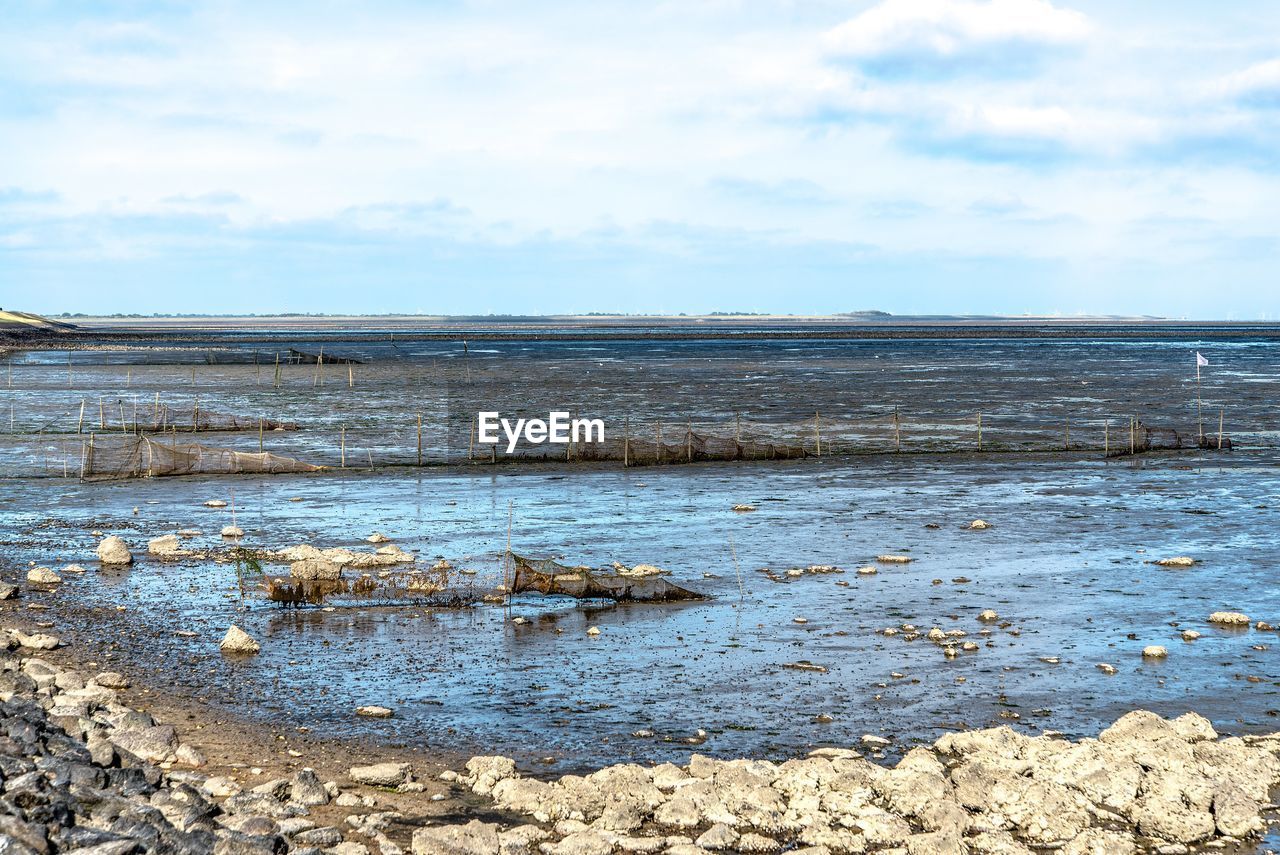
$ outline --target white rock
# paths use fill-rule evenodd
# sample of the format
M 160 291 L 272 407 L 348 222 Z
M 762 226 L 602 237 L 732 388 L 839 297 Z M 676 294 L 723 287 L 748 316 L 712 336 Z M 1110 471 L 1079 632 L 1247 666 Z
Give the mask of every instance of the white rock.
M 1163 558 L 1153 562 L 1159 566 L 1168 567 L 1187 567 L 1192 566 L 1197 563 L 1196 559 L 1188 556 L 1174 556 L 1176 557 Z
M 968 528 L 972 530 L 983 530 L 991 528 L 991 524 L 981 519 L 975 519 L 969 524 Z
M 593 626 L 586 629 L 586 634 L 590 636 L 598 636 L 602 633 L 598 626 Z
M 97 554 L 99 559 L 103 564 L 114 565 L 128 565 L 134 561 L 126 543 L 120 537 L 113 535 L 103 539 L 97 547 Z
M 1159 645 L 1150 645 L 1143 648 L 1142 655 L 1145 658 L 1164 658 L 1168 655 L 1166 647 Z
M 375 532 L 365 539 L 365 540 L 370 543 L 376 544 L 385 543 L 391 539 L 379 532 Z
M 910 563 L 914 559 L 910 556 L 898 554 L 884 554 L 876 556 L 876 561 L 883 563 Z
M 63 568 L 63 573 L 82 574 L 86 573 L 86 568 L 78 564 L 71 564 Z
M 1236 626 L 1248 626 L 1251 618 L 1239 612 L 1218 611 L 1210 614 L 1208 618 L 1209 622 L 1221 625 Z
M 223 508 L 227 506 L 227 502 L 219 499 L 214 499 L 205 502 L 204 505 L 210 508 Z
M 37 584 L 56 584 L 62 581 L 61 577 L 51 569 L 47 567 L 36 567 L 28 571 L 26 578 L 29 582 Z
M 259 643 L 237 626 L 231 625 L 228 629 L 219 646 L 223 652 L 241 654 L 257 654 L 261 649 Z
M 244 534 L 244 530 L 237 526 L 233 525 L 229 525 L 221 528 L 221 537 L 230 538 L 242 537 Z
M 358 716 L 374 718 L 389 718 L 394 714 L 392 709 L 386 707 L 375 705 L 365 705 L 357 708 L 356 713 Z

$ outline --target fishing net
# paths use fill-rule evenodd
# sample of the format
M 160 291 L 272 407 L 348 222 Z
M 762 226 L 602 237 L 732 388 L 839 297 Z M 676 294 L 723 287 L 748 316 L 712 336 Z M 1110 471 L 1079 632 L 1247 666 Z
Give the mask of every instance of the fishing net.
M 327 468 L 294 459 L 265 452 L 254 453 L 207 446 L 197 443 L 159 442 L 146 437 L 121 437 L 93 438 L 82 447 L 82 472 L 85 479 L 111 479 L 201 474 L 275 474 L 317 472 Z
M 1129 434 L 1122 434 L 1116 437 L 1116 445 L 1111 448 L 1109 456 L 1123 456 L 1159 450 L 1176 450 L 1184 447 L 1183 438 L 1177 430 L 1171 428 L 1147 426 L 1139 421 L 1134 423 Z
M 594 571 L 585 567 L 573 567 L 548 559 L 533 559 L 508 553 L 515 569 L 510 589 L 512 594 L 531 593 L 566 596 L 579 599 L 611 599 L 617 601 L 652 602 L 667 602 L 690 601 L 706 599 L 704 595 L 688 590 L 659 577 L 631 577 Z
M 99 406 L 97 428 L 103 431 L 120 431 L 129 433 L 179 431 L 205 432 L 266 431 L 294 431 L 298 429 L 298 423 L 258 417 L 221 413 L 200 407 L 198 403 L 187 407 L 175 407 L 159 402 L 153 402 L 141 408 L 127 409 L 121 401 L 113 405 Z

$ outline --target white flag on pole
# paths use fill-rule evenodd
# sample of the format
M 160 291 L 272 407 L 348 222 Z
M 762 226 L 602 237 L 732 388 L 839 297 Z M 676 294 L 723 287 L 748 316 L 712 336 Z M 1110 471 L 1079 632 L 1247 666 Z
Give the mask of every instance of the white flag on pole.
M 1196 361 L 1197 367 L 1207 367 L 1209 363 L 1208 359 L 1203 356 L 1198 352 L 1196 352 Z

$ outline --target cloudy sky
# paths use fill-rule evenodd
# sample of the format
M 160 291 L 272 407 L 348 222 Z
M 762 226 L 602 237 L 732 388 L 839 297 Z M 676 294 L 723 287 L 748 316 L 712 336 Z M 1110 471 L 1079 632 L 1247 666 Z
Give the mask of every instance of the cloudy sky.
M 878 309 L 900 313 L 1119 313 L 1232 318 L 1280 317 L 1280 4 L 1271 0 L 1115 2 L 1088 0 L 682 0 L 668 3 L 375 0 L 284 2 L 100 0 L 7 0 L 0 7 L 0 305 L 37 311 L 421 311 L 435 313 L 748 310 L 804 313 Z

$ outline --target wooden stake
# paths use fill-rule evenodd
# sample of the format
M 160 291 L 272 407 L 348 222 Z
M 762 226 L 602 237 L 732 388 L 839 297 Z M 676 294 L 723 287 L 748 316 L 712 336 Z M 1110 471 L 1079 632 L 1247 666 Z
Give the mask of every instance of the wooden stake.
M 629 416 L 624 418 L 624 468 L 629 467 Z
M 345 425 L 342 425 L 340 429 L 340 454 L 341 468 L 345 469 Z
M 281 380 L 280 357 L 278 350 L 275 354 L 275 364 L 273 385 L 277 388 L 279 388 Z
M 259 449 L 260 453 L 264 453 L 264 421 L 261 416 L 259 419 Z
M 77 434 L 82 434 L 84 420 L 85 400 L 82 398 L 77 429 Z
M 348 378 L 349 388 L 353 388 L 354 384 L 353 371 L 353 367 L 351 363 L 348 363 Z
M 1220 409 L 1218 437 L 1217 447 L 1220 451 L 1223 447 L 1223 437 L 1224 415 L 1224 409 Z
M 820 414 L 815 411 L 815 430 L 816 452 L 816 456 L 820 458 L 822 453 L 820 429 Z
M 417 417 L 417 464 L 420 468 L 422 464 L 422 414 L 418 412 Z
M 105 413 L 103 400 L 100 396 L 99 406 L 100 410 L 100 429 L 105 431 L 106 427 L 105 418 Z
M 686 442 L 687 462 L 692 462 L 692 436 L 691 421 L 687 425 Z
M 735 413 L 735 441 L 740 444 L 741 442 L 741 424 L 740 413 Z
M 1136 432 L 1137 420 L 1136 416 L 1131 416 L 1130 427 L 1130 454 L 1132 455 L 1136 453 Z
M 313 387 L 315 386 L 322 385 L 322 370 L 321 372 L 323 361 L 323 346 L 321 346 L 317 356 L 316 367 L 313 379 Z
M 123 399 L 118 400 L 121 427 L 122 433 L 128 434 L 128 427 L 126 422 L 125 411 L 123 405 Z

